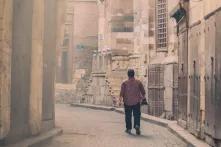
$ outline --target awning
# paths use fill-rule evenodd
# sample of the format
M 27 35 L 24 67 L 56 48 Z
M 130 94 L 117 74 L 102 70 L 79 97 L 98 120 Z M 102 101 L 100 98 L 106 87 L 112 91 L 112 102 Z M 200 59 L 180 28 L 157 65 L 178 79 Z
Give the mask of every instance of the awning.
M 176 22 L 179 23 L 186 15 L 186 10 L 179 4 L 170 12 L 170 16 L 176 19 Z

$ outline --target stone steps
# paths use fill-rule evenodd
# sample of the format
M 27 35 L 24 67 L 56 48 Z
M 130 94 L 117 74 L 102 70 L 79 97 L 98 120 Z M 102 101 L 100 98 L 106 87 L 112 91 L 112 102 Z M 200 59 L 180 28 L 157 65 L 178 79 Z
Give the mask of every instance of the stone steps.
M 110 76 L 106 77 L 106 81 L 109 87 L 109 91 L 111 96 L 116 98 L 117 100 L 119 97 L 120 93 L 120 89 L 122 81 L 123 81 L 121 77 L 117 77 L 116 79 L 116 75 L 114 78 L 112 75 L 108 75 Z

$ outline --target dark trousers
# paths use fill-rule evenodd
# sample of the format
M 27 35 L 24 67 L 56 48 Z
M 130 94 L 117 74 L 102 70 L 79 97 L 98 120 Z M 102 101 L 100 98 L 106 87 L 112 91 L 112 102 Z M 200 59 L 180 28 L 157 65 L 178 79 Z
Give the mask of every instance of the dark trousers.
M 141 115 L 140 104 L 139 102 L 137 105 L 130 106 L 124 105 L 125 111 L 125 115 L 126 129 L 130 129 L 131 131 L 132 127 L 132 114 L 133 112 L 134 120 L 134 128 L 140 128 L 140 119 Z

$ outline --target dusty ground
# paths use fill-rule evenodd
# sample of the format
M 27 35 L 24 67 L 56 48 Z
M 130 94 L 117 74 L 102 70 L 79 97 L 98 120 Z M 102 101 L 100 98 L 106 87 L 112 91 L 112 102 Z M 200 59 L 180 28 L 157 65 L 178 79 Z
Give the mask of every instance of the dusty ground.
M 124 116 L 115 112 L 110 112 L 80 108 L 71 107 L 68 105 L 60 104 L 56 104 L 56 118 L 57 126 L 63 127 L 64 132 L 63 135 L 57 137 L 39 146 L 44 147 L 186 147 L 187 145 L 181 140 L 171 133 L 165 128 L 142 121 L 142 136 L 130 135 L 124 134 Z

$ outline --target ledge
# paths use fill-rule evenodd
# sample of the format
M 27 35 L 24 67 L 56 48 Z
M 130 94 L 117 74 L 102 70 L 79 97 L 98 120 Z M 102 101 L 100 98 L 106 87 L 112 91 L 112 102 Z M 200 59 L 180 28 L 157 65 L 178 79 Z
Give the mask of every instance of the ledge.
M 70 106 L 76 107 L 80 107 L 92 109 L 97 110 L 112 111 L 114 111 L 115 108 L 111 107 L 104 106 L 100 105 L 96 105 L 82 104 L 78 104 L 74 103 L 69 105 L 72 105 Z
M 58 135 L 62 134 L 62 129 L 60 128 L 55 128 L 47 132 L 40 134 L 41 135 L 31 137 L 24 140 L 15 144 L 9 145 L 4 147 L 29 147 L 37 145 L 54 137 Z

